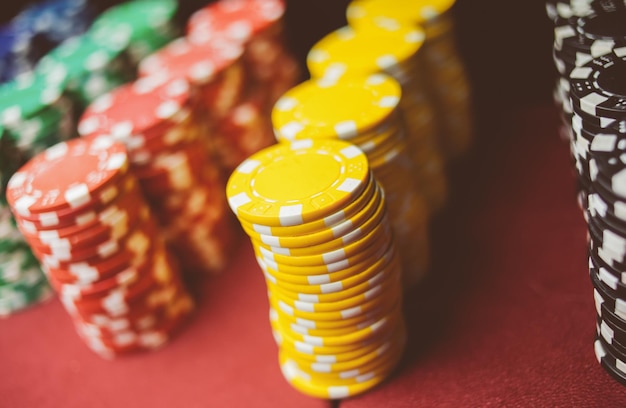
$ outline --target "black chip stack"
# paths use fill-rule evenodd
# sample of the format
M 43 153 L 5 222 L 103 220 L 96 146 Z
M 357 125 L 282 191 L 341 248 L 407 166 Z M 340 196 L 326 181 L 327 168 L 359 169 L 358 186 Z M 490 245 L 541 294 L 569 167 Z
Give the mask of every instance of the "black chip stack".
M 594 350 L 599 363 L 621 384 L 626 385 L 626 5 L 624 0 L 573 0 L 569 1 L 549 1 L 546 6 L 548 16 L 555 22 L 553 58 L 559 74 L 554 98 L 561 111 L 565 132 L 570 142 L 580 188 L 579 200 L 588 225 L 589 255 L 589 271 L 594 290 L 597 318 L 597 332 Z

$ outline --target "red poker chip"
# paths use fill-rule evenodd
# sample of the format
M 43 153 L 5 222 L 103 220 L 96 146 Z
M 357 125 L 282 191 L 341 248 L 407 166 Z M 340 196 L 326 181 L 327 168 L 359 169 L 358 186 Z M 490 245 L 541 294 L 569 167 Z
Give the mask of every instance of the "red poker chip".
M 285 5 L 283 0 L 223 0 L 211 4 L 193 14 L 188 21 L 187 34 L 191 41 L 203 43 L 225 37 L 244 43 L 266 30 L 279 23 L 285 11 Z
M 116 317 L 128 316 L 148 310 L 154 310 L 163 305 L 168 303 L 175 297 L 178 292 L 184 290 L 179 280 L 173 278 L 171 281 L 163 283 L 155 281 L 141 292 L 138 292 L 133 295 L 129 294 L 122 290 L 111 291 L 110 296 L 97 299 L 86 300 L 82 299 L 62 298 L 65 307 L 76 315 L 88 320 L 90 315 L 100 315 Z
M 233 41 L 226 38 L 201 44 L 190 43 L 184 36 L 175 40 L 143 60 L 138 67 L 139 77 L 164 74 L 172 78 L 185 78 L 190 84 L 199 85 L 213 82 L 216 76 L 232 65 L 243 56 L 243 49 L 239 42 Z
M 109 206 L 134 189 L 138 188 L 135 178 L 129 172 L 119 177 L 118 181 L 112 181 L 110 185 L 95 194 L 94 199 L 78 207 L 73 209 L 42 213 L 29 216 L 21 216 L 17 219 L 27 232 L 31 232 L 47 230 L 58 230 L 67 227 L 77 225 L 87 225 L 96 221 L 96 215 L 105 208 Z
M 120 252 L 127 251 L 138 253 L 150 245 L 150 241 L 158 232 L 154 221 L 150 218 L 131 230 L 120 239 L 106 241 L 96 246 L 92 246 L 72 248 L 59 248 L 55 249 L 48 247 L 31 246 L 31 248 L 36 255 L 51 260 L 53 259 L 62 263 L 66 263 L 87 262 L 92 265 L 102 262 Z
M 89 139 L 75 139 L 55 145 L 36 156 L 17 171 L 9 181 L 6 193 L 7 199 L 16 217 L 28 217 L 32 215 L 63 210 L 74 211 L 97 200 L 98 194 L 110 187 L 115 186 L 128 170 L 129 162 L 124 146 L 105 136 Z
M 135 284 L 146 275 L 150 276 L 153 265 L 152 257 L 145 260 L 141 265 L 132 265 L 110 276 L 88 285 L 80 285 L 61 282 L 56 278 L 54 274 L 49 274 L 48 278 L 53 287 L 58 291 L 73 294 L 79 298 L 87 298 L 97 296 L 116 288 L 121 287 L 126 287 Z
M 95 352 L 105 357 L 111 358 L 131 352 L 156 349 L 164 345 L 179 332 L 188 319 L 194 307 L 193 302 L 188 296 L 183 296 L 176 302 L 184 306 L 179 307 L 180 312 L 175 315 L 166 317 L 162 320 L 154 327 L 147 330 L 129 331 L 117 333 L 113 336 L 100 336 L 95 333 L 87 331 L 77 325 L 77 330 L 89 348 Z
M 140 137 L 157 129 L 181 122 L 188 118 L 189 112 L 186 108 L 189 101 L 190 93 L 189 83 L 181 78 L 172 80 L 164 75 L 154 75 L 149 77 L 145 77 L 117 88 L 111 92 L 100 97 L 87 107 L 78 124 L 79 135 L 85 136 L 103 134 L 109 135 L 116 140 L 125 142 L 134 137 Z
M 108 257 L 104 258 L 98 256 L 79 261 L 60 261 L 56 258 L 52 256 L 34 254 L 40 258 L 44 271 L 48 274 L 54 274 L 57 279 L 62 282 L 87 285 L 115 274 L 130 266 L 139 265 L 145 262 L 147 257 L 164 248 L 162 241 L 153 239 L 157 235 L 152 235 L 150 243 L 146 243 L 144 234 L 139 234 L 138 239 L 133 235 L 133 241 L 123 246 L 121 250 Z
M 150 165 L 157 155 L 166 152 L 174 151 L 187 144 L 202 143 L 206 134 L 205 127 L 195 121 L 187 121 L 187 122 L 171 127 L 158 136 L 150 139 L 137 139 L 144 141 L 134 144 L 130 142 L 127 145 L 130 161 L 133 168 L 139 168 Z
M 26 239 L 30 242 L 34 242 L 34 245 L 61 246 L 80 246 L 88 243 L 99 234 L 106 233 L 110 228 L 115 226 L 120 221 L 120 216 L 125 213 L 129 221 L 136 219 L 142 206 L 136 204 L 142 200 L 138 186 L 131 193 L 125 194 L 98 212 L 94 211 L 89 217 L 84 217 L 85 221 L 80 223 L 76 223 L 56 229 L 39 229 L 32 223 L 22 220 L 18 220 L 18 226 Z
M 195 44 L 188 41 L 184 38 L 179 38 L 142 61 L 139 67 L 139 76 L 166 75 L 172 78 L 185 78 L 194 88 L 194 103 L 201 112 L 213 118 L 223 116 L 240 99 L 246 84 L 243 66 L 240 61 L 243 54 L 243 47 L 238 43 L 228 39 L 217 40 L 201 44 Z

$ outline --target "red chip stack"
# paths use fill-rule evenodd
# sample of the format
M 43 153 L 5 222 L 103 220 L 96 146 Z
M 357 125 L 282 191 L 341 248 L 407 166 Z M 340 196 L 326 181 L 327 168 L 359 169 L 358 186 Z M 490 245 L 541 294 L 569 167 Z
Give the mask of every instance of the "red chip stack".
M 124 144 L 128 151 L 132 172 L 138 179 L 141 189 L 158 221 L 167 243 L 172 249 L 186 274 L 215 273 L 224 268 L 237 237 L 228 211 L 219 169 L 209 156 L 205 140 L 205 128 L 191 107 L 191 92 L 187 81 L 183 78 L 173 79 L 166 75 L 152 75 L 123 86 L 93 102 L 84 113 L 79 123 L 79 133 L 87 138 L 105 134 Z
M 225 118 L 212 124 L 212 136 L 217 156 L 228 174 L 243 160 L 259 150 L 275 143 L 269 116 L 275 101 L 286 91 L 295 85 L 300 75 L 300 70 L 296 61 L 289 53 L 284 44 L 282 19 L 286 7 L 282 0 L 222 0 L 211 4 L 193 14 L 189 20 L 187 36 L 188 41 L 201 47 L 209 47 L 213 42 L 234 41 L 242 45 L 244 50 L 243 59 L 249 84 L 243 99 Z
M 41 263 L 53 287 L 57 290 L 66 309 L 73 319 L 78 332 L 92 350 L 105 357 L 112 357 L 125 352 L 159 347 L 164 344 L 187 317 L 193 308 L 193 302 L 181 282 L 178 266 L 167 252 L 164 241 L 158 236 L 156 224 L 142 196 L 135 178 L 129 170 L 129 160 L 124 146 L 106 136 L 73 140 L 55 145 L 30 160 L 9 181 L 6 195 L 19 227 Z

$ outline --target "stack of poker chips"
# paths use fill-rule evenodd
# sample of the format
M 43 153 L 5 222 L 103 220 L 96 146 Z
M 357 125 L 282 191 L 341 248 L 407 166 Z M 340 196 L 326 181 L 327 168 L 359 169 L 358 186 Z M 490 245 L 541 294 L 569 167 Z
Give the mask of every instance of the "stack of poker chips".
M 461 156 L 470 147 L 473 136 L 473 122 L 470 101 L 470 89 L 464 66 L 456 47 L 452 11 L 455 0 L 353 0 L 348 6 L 346 15 L 350 26 L 358 27 L 391 19 L 400 21 L 420 27 L 425 31 L 426 39 L 419 54 L 421 64 L 417 69 L 417 75 L 421 77 L 428 91 L 428 98 L 432 101 L 439 131 L 438 136 L 440 150 L 446 159 L 450 159 Z
M 11 139 L 0 128 L 0 246 L 0 317 L 9 316 L 29 306 L 51 298 L 52 292 L 35 256 L 19 231 L 6 200 L 5 189 L 8 180 L 12 175 L 23 163 L 23 158 Z
M 626 45 L 626 33 L 619 34 L 624 20 L 624 5 L 622 1 L 621 9 L 609 6 L 611 2 L 598 2 L 586 1 L 580 4 L 572 2 L 569 8 L 567 2 L 547 3 L 548 14 L 554 18 L 554 38 L 553 59 L 559 75 L 554 94 L 555 101 L 560 110 L 563 124 L 561 132 L 566 140 L 570 141 L 572 154 L 579 176 L 580 190 L 580 199 L 584 202 L 590 183 L 589 170 L 586 164 L 589 160 L 586 153 L 588 149 L 588 139 L 579 132 L 581 117 L 573 113 L 573 109 L 570 99 L 570 89 L 569 76 L 573 69 L 584 65 L 593 59 L 611 53 L 613 48 Z
M 7 24 L 0 28 L 0 82 L 8 81 L 22 74 L 33 70 L 38 60 L 50 50 L 68 38 L 82 34 L 89 26 L 93 18 L 94 11 L 87 0 L 49 0 L 29 5 Z
M 153 75 L 122 86 L 94 101 L 85 111 L 79 123 L 78 130 L 81 136 L 107 135 L 124 144 L 128 150 L 132 173 L 138 178 L 141 189 L 160 224 L 162 233 L 178 259 L 184 271 L 190 273 L 213 273 L 221 270 L 225 267 L 236 236 L 228 209 L 219 170 L 215 162 L 210 159 L 205 140 L 206 136 L 202 123 L 190 105 L 190 86 L 183 78 L 173 79 L 166 75 Z
M 176 23 L 175 17 L 178 10 L 178 2 L 174 0 L 132 0 L 109 8 L 97 17 L 88 31 L 88 35 L 97 43 L 103 47 L 115 49 L 124 53 L 129 59 L 130 64 L 134 67 L 144 58 L 164 46 L 179 35 L 179 29 Z
M 104 357 L 112 357 L 125 352 L 155 348 L 163 345 L 186 318 L 193 308 L 193 303 L 181 283 L 177 266 L 172 260 L 157 232 L 157 227 L 142 197 L 135 178 L 129 171 L 129 162 L 124 146 L 107 137 L 75 139 L 55 145 L 30 160 L 13 175 L 7 186 L 7 198 L 21 231 L 43 266 L 49 280 L 60 296 L 80 335 L 90 349 Z
M 403 268 L 403 285 L 407 288 L 418 282 L 427 271 L 429 256 L 428 233 L 428 213 L 426 205 L 413 176 L 415 171 L 408 150 L 404 127 L 400 114 L 401 87 L 392 77 L 382 74 L 374 74 L 369 76 L 348 76 L 337 80 L 329 78 L 305 81 L 285 93 L 277 102 L 271 115 L 276 137 L 280 142 L 307 139 L 341 139 L 358 147 L 365 153 L 372 171 L 383 188 Z
M 385 195 L 370 170 L 365 154 L 352 144 L 332 139 L 308 139 L 271 146 L 253 155 L 238 166 L 228 181 L 227 192 L 229 203 L 251 240 L 260 266 L 265 275 L 270 306 L 270 320 L 279 350 L 279 360 L 284 377 L 293 387 L 310 396 L 332 399 L 346 398 L 367 391 L 388 377 L 398 363 L 404 349 L 405 333 L 402 310 L 401 266 L 395 250 L 395 239 L 386 214 Z
M 418 64 L 418 52 L 423 44 L 424 32 L 416 27 L 393 20 L 386 19 L 372 24 L 356 28 L 347 26 L 330 33 L 313 46 L 307 57 L 307 65 L 313 78 L 323 78 L 334 80 L 351 75 L 367 75 L 377 73 L 387 73 L 399 82 L 403 90 L 401 104 L 403 119 L 406 123 L 408 140 L 415 169 L 414 173 L 431 213 L 444 206 L 447 194 L 447 184 L 443 159 L 437 145 L 437 131 L 433 109 L 423 82 L 416 68 Z
M 285 47 L 283 18 L 285 11 L 285 0 L 220 0 L 194 13 L 188 21 L 187 34 L 191 42 L 202 44 L 224 36 L 241 43 L 244 47 L 244 60 L 250 80 L 251 91 L 264 106 L 264 112 L 269 113 L 276 99 L 297 82 L 300 75 L 298 64 Z
M 573 69 L 570 75 L 570 94 L 573 112 L 578 118 L 578 135 L 585 140 L 587 163 L 590 179 L 590 187 L 588 193 L 589 268 L 595 296 L 598 334 L 595 345 L 597 358 L 610 374 L 626 386 L 626 278 L 626 191 L 626 126 L 626 90 L 623 85 L 624 75 L 626 68 L 626 47 L 619 47 L 609 53 Z

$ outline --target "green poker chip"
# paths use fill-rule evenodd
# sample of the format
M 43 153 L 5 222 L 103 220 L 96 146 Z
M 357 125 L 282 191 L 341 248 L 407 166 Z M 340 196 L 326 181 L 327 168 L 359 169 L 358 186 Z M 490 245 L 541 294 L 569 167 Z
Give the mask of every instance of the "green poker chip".
M 55 84 L 48 82 L 44 76 L 30 74 L 26 74 L 16 79 L 0 85 L 0 123 L 6 131 L 10 131 L 20 126 L 24 120 L 33 117 L 43 110 L 59 102 L 62 94 L 62 89 Z
M 174 17 L 178 8 L 177 0 L 134 0 L 110 8 L 99 16 L 93 23 L 87 34 L 93 38 L 96 42 L 115 49 L 129 52 L 133 60 L 137 61 L 157 50 L 176 37 L 179 32 L 174 25 Z
M 83 35 L 68 39 L 52 50 L 40 60 L 35 69 L 35 72 L 44 77 L 49 82 L 55 84 L 62 89 L 66 90 L 81 86 L 83 78 L 90 75 L 94 72 L 105 72 L 120 54 L 115 48 L 104 46 L 94 41 L 89 36 Z

